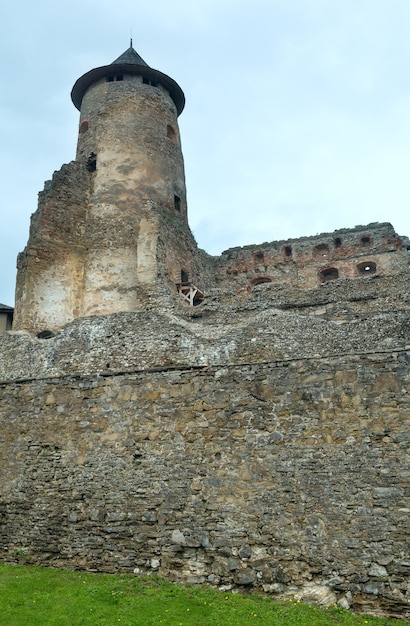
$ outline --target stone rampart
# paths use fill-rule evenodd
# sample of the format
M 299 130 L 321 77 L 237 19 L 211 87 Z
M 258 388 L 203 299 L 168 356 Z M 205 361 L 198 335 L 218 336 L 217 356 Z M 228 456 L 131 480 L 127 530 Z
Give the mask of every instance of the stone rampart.
M 76 361 L 75 324 L 88 324 L 88 338 L 99 333 L 98 318 L 71 325 L 70 376 L 54 370 L 54 377 L 40 377 L 40 371 L 25 380 L 3 382 L 0 394 L 0 508 L 1 558 L 104 571 L 157 572 L 172 579 L 259 588 L 278 597 L 297 594 L 375 612 L 405 614 L 408 588 L 409 459 L 405 457 L 409 438 L 409 350 L 400 349 L 375 352 L 272 360 L 267 349 L 264 362 L 254 354 L 219 351 L 221 364 L 207 365 L 192 354 L 175 351 L 176 326 L 167 325 L 168 349 L 174 355 L 172 363 L 123 362 L 124 373 L 110 369 L 87 376 Z M 148 322 L 135 313 L 141 339 Z M 130 340 L 123 317 L 120 327 L 125 345 Z M 156 347 L 151 341 L 151 354 L 161 355 L 161 339 Z M 8 333 L 8 342 L 24 339 L 20 333 Z M 57 340 L 30 340 L 46 347 Z M 107 316 L 113 326 L 120 316 Z M 184 329 L 178 327 L 180 346 Z M 86 343 L 80 347 L 85 358 Z

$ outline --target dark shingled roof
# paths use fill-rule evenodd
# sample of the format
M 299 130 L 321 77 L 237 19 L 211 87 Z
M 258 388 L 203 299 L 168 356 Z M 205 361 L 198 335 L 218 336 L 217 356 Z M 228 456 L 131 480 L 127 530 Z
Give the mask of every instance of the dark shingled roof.
M 161 84 L 164 88 L 168 90 L 171 97 L 175 104 L 178 116 L 181 113 L 185 105 L 185 97 L 183 92 L 179 85 L 171 78 L 161 72 L 150 67 L 134 49 L 131 42 L 130 47 L 111 64 L 91 70 L 79 78 L 74 85 L 71 94 L 72 101 L 78 110 L 81 110 L 81 104 L 85 93 L 90 86 L 102 78 L 115 74 L 129 74 L 138 75 Z
M 142 65 L 148 67 L 148 65 L 142 58 L 134 49 L 131 44 L 129 48 L 115 60 L 112 64 L 129 64 Z
M 0 303 L 0 311 L 4 312 L 8 311 L 12 312 L 14 310 L 13 307 L 8 306 Z

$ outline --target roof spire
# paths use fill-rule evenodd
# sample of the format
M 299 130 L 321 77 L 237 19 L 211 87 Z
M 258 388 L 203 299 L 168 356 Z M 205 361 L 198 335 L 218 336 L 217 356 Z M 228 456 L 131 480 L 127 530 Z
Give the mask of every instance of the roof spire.
M 133 46 L 132 33 L 132 27 L 130 30 L 130 48 L 134 47 Z

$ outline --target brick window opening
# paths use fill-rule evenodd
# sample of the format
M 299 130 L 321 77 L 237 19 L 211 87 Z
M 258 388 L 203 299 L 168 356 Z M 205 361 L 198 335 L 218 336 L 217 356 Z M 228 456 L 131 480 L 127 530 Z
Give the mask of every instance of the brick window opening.
M 292 257 L 292 247 L 289 245 L 285 245 L 283 249 L 284 256 L 288 258 Z
M 328 244 L 320 244 L 315 247 L 313 252 L 315 257 L 326 257 L 329 253 L 329 248 Z
M 83 133 L 89 130 L 89 120 L 87 119 L 85 119 L 81 121 L 79 128 L 79 133 Z
M 335 248 L 340 248 L 342 244 L 342 241 L 340 237 L 336 237 L 334 240 L 334 244 Z
M 152 80 L 146 77 L 143 77 L 143 84 L 150 85 L 154 87 L 158 87 L 158 81 Z
M 189 283 L 189 274 L 186 270 L 182 269 L 181 270 L 181 282 L 182 284 L 186 284 Z
M 253 278 L 250 282 L 250 286 L 252 287 L 265 283 L 270 283 L 272 282 L 272 278 L 268 276 L 260 276 Z
M 363 247 L 369 247 L 371 244 L 371 238 L 368 236 L 362 236 L 360 240 L 360 245 Z
M 181 198 L 176 195 L 174 195 L 174 208 L 177 212 L 181 212 Z
M 359 274 L 360 275 L 364 275 L 373 274 L 376 272 L 377 268 L 375 263 L 374 262 L 366 261 L 368 262 L 363 262 L 357 265 L 357 270 Z
M 338 279 L 339 277 L 339 273 L 337 269 L 335 268 L 326 268 L 320 272 L 320 276 L 322 283 Z

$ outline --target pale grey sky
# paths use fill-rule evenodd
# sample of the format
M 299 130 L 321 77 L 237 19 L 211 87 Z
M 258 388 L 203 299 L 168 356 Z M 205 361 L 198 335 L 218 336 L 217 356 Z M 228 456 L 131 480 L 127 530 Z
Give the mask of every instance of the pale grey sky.
M 128 47 L 131 28 L 135 48 L 151 66 L 168 74 L 178 82 L 186 94 L 187 105 L 179 120 L 186 168 L 190 224 L 200 246 L 215 255 L 232 246 L 296 237 L 378 221 L 390 221 L 400 235 L 410 235 L 410 78 L 410 3 L 406 0 L 195 0 L 153 0 L 77 0 L 52 4 L 47 0 L 22 0 L 3 9 L 0 49 L 3 66 L 0 122 L 2 197 L 0 243 L 0 303 L 14 304 L 15 259 L 27 242 L 30 214 L 36 210 L 37 194 L 53 172 L 75 157 L 78 117 L 69 95 L 75 80 L 89 69 L 110 63 Z

